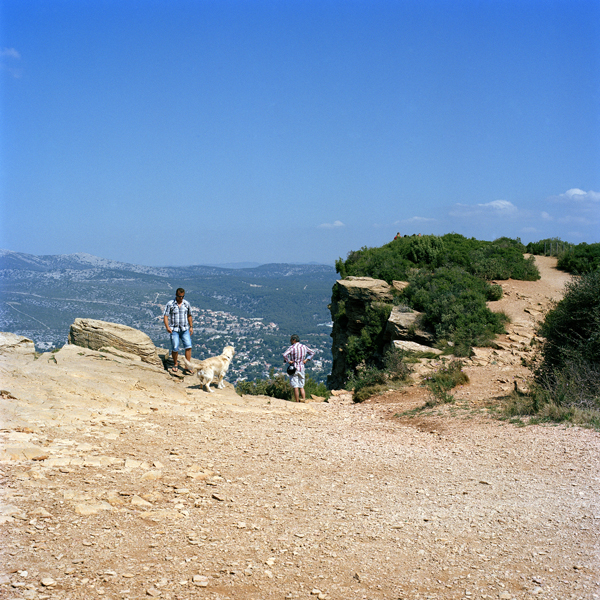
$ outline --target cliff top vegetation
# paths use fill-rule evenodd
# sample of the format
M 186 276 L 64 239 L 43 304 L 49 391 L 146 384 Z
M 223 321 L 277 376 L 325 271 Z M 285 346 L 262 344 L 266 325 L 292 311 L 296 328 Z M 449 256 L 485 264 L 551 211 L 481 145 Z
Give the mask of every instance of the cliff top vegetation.
M 525 258 L 526 247 L 521 243 L 520 239 L 500 238 L 492 242 L 468 238 L 456 233 L 451 233 L 443 236 L 425 235 L 400 237 L 378 248 L 370 248 L 364 247 L 357 251 L 350 251 L 345 261 L 341 258 L 336 261 L 336 271 L 344 278 L 348 276 L 367 276 L 384 280 L 390 283 L 394 280 L 409 280 L 416 270 L 459 267 L 475 277 L 487 280 L 497 279 L 504 280 L 509 278 L 534 281 L 541 277 L 532 257 Z

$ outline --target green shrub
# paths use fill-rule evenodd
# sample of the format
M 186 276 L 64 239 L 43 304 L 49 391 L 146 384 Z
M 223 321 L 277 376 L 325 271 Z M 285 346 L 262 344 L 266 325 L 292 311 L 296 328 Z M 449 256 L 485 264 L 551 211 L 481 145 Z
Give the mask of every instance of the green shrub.
M 353 391 L 353 401 L 359 403 L 365 400 L 386 388 L 387 378 L 385 372 L 374 366 L 367 366 L 363 365 L 362 368 L 357 369 L 357 371 L 351 374 L 346 385 L 346 389 Z
M 430 405 L 439 402 L 446 403 L 454 401 L 454 397 L 448 392 L 455 387 L 469 382 L 469 378 L 463 370 L 464 364 L 459 360 L 453 360 L 446 364 L 442 364 L 442 366 L 426 378 L 423 383 L 429 390 L 434 398 L 433 402 L 429 402 Z
M 351 275 L 358 276 L 367 276 L 379 279 L 383 279 L 389 283 L 393 280 L 403 280 L 414 265 L 403 257 L 403 253 L 398 251 L 398 247 L 387 244 L 380 248 L 370 248 L 364 247 L 358 251 L 354 251 L 349 253 L 345 261 L 340 258 L 336 263 L 336 269 L 343 278 Z
M 305 384 L 305 388 L 306 396 L 309 400 L 311 396 L 316 396 L 324 398 L 327 400 L 331 397 L 331 391 L 326 387 L 325 383 L 321 382 L 317 382 L 308 374 L 306 374 Z
M 554 402 L 554 392 L 543 388 L 534 383 L 531 390 L 526 394 L 514 391 L 509 395 L 508 400 L 503 410 L 503 414 L 507 417 L 512 418 L 524 416 L 530 417 L 530 423 L 547 422 L 557 422 L 590 427 L 600 429 L 600 410 L 594 409 L 583 409 L 573 405 L 563 406 Z
M 558 238 L 548 238 L 537 242 L 530 242 L 527 246 L 527 252 L 532 254 L 558 257 L 557 267 L 562 270 L 573 274 L 580 275 L 600 269 L 600 243 L 588 244 L 584 242 L 577 245 L 563 241 Z
M 509 415 L 533 415 L 534 419 L 560 421 L 600 427 L 600 271 L 594 271 L 568 284 L 564 298 L 548 313 L 539 330 L 545 338 L 529 392 L 525 395 L 514 391 L 504 411 Z
M 497 301 L 501 299 L 503 295 L 503 290 L 502 286 L 498 285 L 490 285 L 487 295 L 487 301 Z
M 559 255 L 557 266 L 558 268 L 567 272 L 579 275 L 596 271 L 600 269 L 600 243 L 590 244 L 582 243 L 572 248 L 569 252 L 565 252 Z
M 253 381 L 242 381 L 237 383 L 235 388 L 238 395 L 262 395 L 285 400 L 292 400 L 294 397 L 293 389 L 290 384 L 288 376 L 282 373 L 275 374 L 273 366 L 270 371 L 268 379 L 257 379 Z M 327 400 L 331 396 L 331 392 L 327 389 L 324 383 L 318 383 L 307 373 L 305 379 L 305 388 L 306 397 L 316 396 L 323 397 Z
M 393 348 L 387 352 L 384 358 L 384 368 L 387 374 L 388 379 L 395 381 L 405 381 L 410 377 L 411 369 L 407 362 L 407 354 L 401 350 Z
M 504 327 L 507 317 L 501 313 L 494 313 L 487 308 L 486 300 L 495 293 L 491 285 L 483 280 L 471 275 L 459 267 L 447 268 L 443 267 L 431 272 L 422 269 L 411 279 L 410 285 L 402 292 L 411 307 L 425 313 L 424 325 L 432 329 L 437 340 L 443 339 L 454 342 L 454 353 L 458 356 L 469 356 L 471 346 L 482 346 L 489 345 L 496 335 L 504 332 Z
M 353 391 L 353 401 L 357 403 L 362 402 L 376 394 L 391 388 L 396 388 L 408 380 L 412 370 L 406 362 L 406 354 L 399 350 L 393 349 L 387 352 L 383 360 L 384 369 L 380 369 L 375 366 L 362 363 L 354 372 L 350 374 L 345 388 Z
M 540 328 L 541 335 L 545 337 L 541 352 L 541 361 L 535 372 L 535 383 L 536 397 L 540 405 L 550 402 L 563 407 L 574 407 L 587 410 L 600 410 L 600 271 L 597 270 L 567 284 L 565 296 L 547 315 Z
M 564 297 L 546 316 L 540 330 L 541 335 L 546 338 L 542 352 L 543 361 L 540 372 L 542 374 L 561 369 L 569 364 L 585 364 L 600 366 L 600 271 L 595 271 L 567 284 Z
M 526 252 L 536 255 L 553 256 L 559 256 L 568 251 L 573 247 L 573 244 L 564 241 L 559 238 L 556 237 L 552 238 L 548 238 L 535 242 L 528 243 L 526 247 Z
M 504 236 L 494 240 L 494 244 L 500 247 L 516 248 L 520 253 L 526 253 L 526 246 L 522 243 L 520 238 L 512 239 Z
M 492 242 L 468 239 L 458 234 L 447 234 L 443 236 L 409 236 L 395 240 L 379 248 L 364 248 L 349 253 L 345 261 L 341 258 L 336 261 L 336 270 L 343 278 L 350 275 L 359 276 L 367 276 L 384 280 L 390 283 L 394 280 L 405 280 L 415 268 L 426 268 L 433 269 L 443 266 L 449 267 L 459 266 L 472 274 L 485 279 L 505 279 L 509 278 L 531 280 L 539 279 L 539 273 L 532 259 L 525 259 L 523 255 L 525 248 L 519 239 L 501 238 Z
M 350 335 L 348 339 L 346 350 L 346 365 L 348 369 L 353 370 L 361 363 L 374 364 L 376 363 L 380 365 L 382 357 L 378 355 L 378 349 L 383 347 L 383 338 L 386 325 L 392 309 L 392 305 L 383 303 L 374 303 L 367 306 L 363 325 L 359 335 Z
M 287 400 L 293 399 L 293 391 L 287 376 L 281 373 L 275 375 L 272 367 L 269 379 L 257 379 L 253 381 L 242 381 L 237 383 L 235 388 L 238 395 L 262 395 Z

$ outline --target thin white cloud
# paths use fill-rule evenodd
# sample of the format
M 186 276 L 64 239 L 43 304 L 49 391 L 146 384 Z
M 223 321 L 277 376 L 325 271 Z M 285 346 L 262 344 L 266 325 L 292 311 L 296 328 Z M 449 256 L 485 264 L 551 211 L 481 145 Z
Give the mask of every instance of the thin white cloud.
M 20 59 L 21 57 L 20 53 L 15 49 L 13 48 L 3 48 L 0 52 L 0 57 L 5 57 L 9 58 Z
M 449 215 L 455 217 L 480 217 L 484 216 L 503 217 L 514 215 L 519 212 L 517 207 L 507 200 L 497 200 L 486 203 L 480 203 L 476 205 L 468 205 L 459 203 L 455 204 L 449 212 Z
M 485 209 L 490 208 L 498 212 L 504 213 L 505 214 L 517 212 L 517 208 L 510 201 L 504 200 L 496 200 L 488 203 L 480 204 L 477 205 Z
M 544 211 L 542 211 L 541 215 L 542 219 L 546 221 L 550 221 L 554 219 L 553 218 L 548 212 Z
M 562 201 L 576 202 L 579 203 L 596 202 L 600 202 L 600 192 L 596 192 L 591 190 L 587 192 L 578 188 L 573 188 L 568 190 L 564 193 L 559 195 L 558 199 Z
M 478 212 L 470 206 L 465 204 L 457 203 L 450 209 L 449 214 L 451 216 L 455 216 L 459 217 L 466 216 L 470 216 Z
M 0 70 L 7 72 L 11 76 L 16 79 L 19 79 L 22 75 L 22 69 L 16 66 L 15 62 L 21 59 L 20 53 L 14 48 L 2 48 L 0 51 Z
M 584 227 L 596 227 L 600 221 L 600 193 L 592 190 L 586 191 L 579 188 L 571 188 L 565 192 L 545 199 L 548 203 L 561 205 L 560 215 L 555 217 L 553 220 L 558 223 L 565 224 L 575 224 Z
M 337 220 L 332 223 L 324 223 L 319 225 L 318 227 L 320 228 L 324 228 L 328 229 L 335 228 L 344 227 L 345 225 L 344 223 L 338 220 Z

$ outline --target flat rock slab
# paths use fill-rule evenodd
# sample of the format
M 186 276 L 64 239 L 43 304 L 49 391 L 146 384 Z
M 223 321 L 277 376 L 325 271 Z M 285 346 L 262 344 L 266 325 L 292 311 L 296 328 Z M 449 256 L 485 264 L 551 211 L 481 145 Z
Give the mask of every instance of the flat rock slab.
M 138 356 L 143 362 L 162 367 L 162 362 L 158 355 L 157 349 L 150 338 L 144 333 L 138 330 L 124 325 L 92 319 L 77 318 L 71 326 L 69 334 L 69 343 L 94 350 L 104 349 L 108 353 L 119 354 L 126 357 L 129 355 Z
M 415 342 L 399 340 L 393 340 L 393 346 L 398 349 L 403 350 L 415 352 L 429 352 L 440 355 L 442 351 L 432 347 L 419 344 Z
M 0 354 L 7 353 L 14 353 L 31 355 L 35 354 L 35 345 L 33 341 L 23 336 L 7 332 L 0 332 Z

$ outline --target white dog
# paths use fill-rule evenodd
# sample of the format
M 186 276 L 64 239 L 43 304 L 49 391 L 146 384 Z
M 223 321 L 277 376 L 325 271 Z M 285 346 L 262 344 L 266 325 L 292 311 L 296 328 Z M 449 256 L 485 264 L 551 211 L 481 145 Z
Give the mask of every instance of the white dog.
M 180 359 L 184 364 L 187 370 L 197 374 L 202 386 L 206 388 L 208 392 L 213 392 L 210 385 L 213 381 L 217 381 L 217 389 L 224 389 L 223 380 L 235 352 L 233 346 L 226 346 L 220 356 L 213 357 L 200 361 L 192 359 L 192 363 L 180 355 Z

